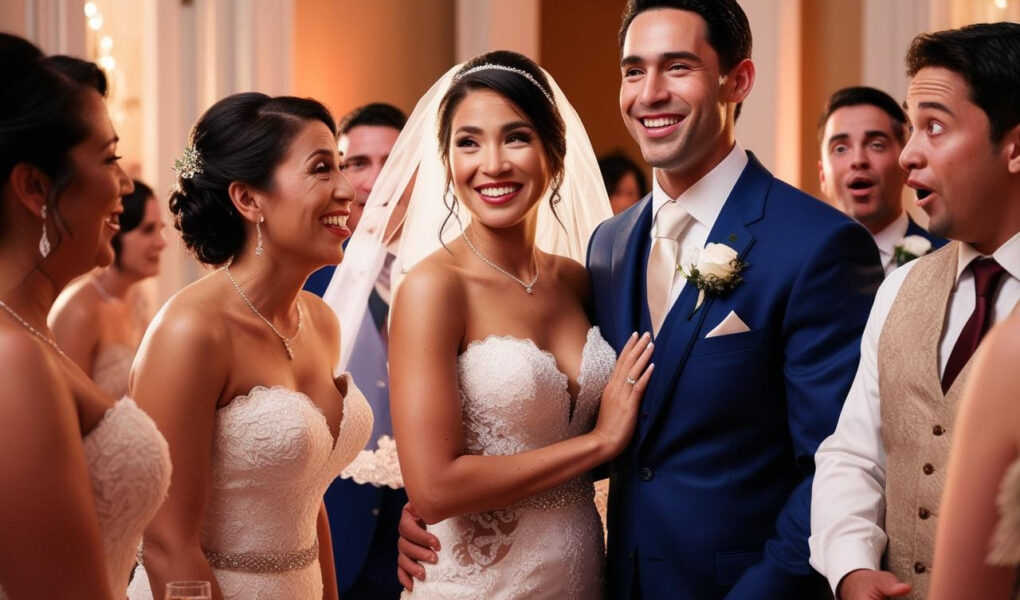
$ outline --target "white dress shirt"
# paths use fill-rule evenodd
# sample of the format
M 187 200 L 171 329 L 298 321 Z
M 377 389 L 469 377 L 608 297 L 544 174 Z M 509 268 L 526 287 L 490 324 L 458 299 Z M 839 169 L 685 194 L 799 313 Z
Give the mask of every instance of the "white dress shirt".
M 881 260 L 886 277 L 893 272 L 898 266 L 895 260 L 895 246 L 900 245 L 906 234 L 909 223 L 909 218 L 905 210 L 900 212 L 900 216 L 878 233 L 873 235 L 873 237 L 879 250 Z
M 816 472 L 813 484 L 811 511 L 810 564 L 828 579 L 833 591 L 845 575 L 856 569 L 878 569 L 888 540 L 883 528 L 885 517 L 885 471 L 886 455 L 883 447 L 877 359 L 879 338 L 886 319 L 903 282 L 916 262 L 911 261 L 891 274 L 881 285 L 863 334 L 859 367 L 834 433 L 821 444 L 815 456 Z M 941 377 L 957 339 L 975 307 L 974 276 L 966 267 L 982 255 L 969 245 L 961 244 L 959 248 L 956 284 L 951 294 L 939 346 L 939 372 Z M 1020 232 L 996 250 L 992 255 L 1005 271 L 992 306 L 991 319 L 994 324 L 1006 319 L 1020 300 Z
M 747 152 L 736 141 L 733 148 L 725 158 L 708 173 L 675 199 L 692 217 L 681 232 L 678 240 L 679 248 L 678 264 L 686 272 L 690 272 L 690 266 L 695 264 L 713 226 L 727 199 L 748 162 Z M 673 200 L 661 187 L 658 180 L 660 174 L 657 168 L 653 174 L 652 202 L 653 208 L 653 215 L 657 215 L 659 210 L 664 204 Z M 669 306 L 673 304 L 679 296 L 686 281 L 683 277 L 678 277 L 670 293 Z M 654 221 L 649 235 L 656 230 Z

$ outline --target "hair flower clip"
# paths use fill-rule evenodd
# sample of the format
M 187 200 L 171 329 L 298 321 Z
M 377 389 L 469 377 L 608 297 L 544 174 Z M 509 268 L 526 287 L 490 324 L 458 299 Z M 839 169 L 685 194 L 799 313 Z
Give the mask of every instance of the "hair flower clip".
M 181 179 L 187 180 L 193 178 L 195 174 L 203 173 L 200 152 L 193 146 L 189 146 L 184 149 L 181 158 L 175 159 L 173 169 Z

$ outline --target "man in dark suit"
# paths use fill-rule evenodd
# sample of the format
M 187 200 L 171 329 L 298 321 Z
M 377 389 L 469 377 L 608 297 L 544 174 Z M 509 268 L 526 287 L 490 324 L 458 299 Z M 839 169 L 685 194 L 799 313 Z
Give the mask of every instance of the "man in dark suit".
M 338 478 L 326 492 L 325 498 L 330 524 L 339 590 L 345 600 L 398 598 L 401 588 L 393 567 L 396 557 L 397 522 L 407 497 L 402 488 L 390 488 L 385 481 L 374 481 L 356 475 L 354 479 Z M 389 414 L 386 322 L 390 301 L 389 267 L 393 260 L 389 259 L 370 295 L 368 309 L 356 338 L 348 370 L 372 407 L 374 418 L 373 434 L 366 449 L 375 451 L 377 460 L 384 462 L 392 430 Z M 357 226 L 368 196 L 406 120 L 401 110 L 387 104 L 376 103 L 359 107 L 344 117 L 340 124 L 339 146 L 343 156 L 341 168 L 357 192 L 347 223 L 352 232 Z M 336 266 L 327 266 L 311 275 L 304 288 L 322 296 L 329 284 Z
M 634 598 L 786 600 L 826 597 L 828 590 L 808 563 L 809 507 L 815 448 L 833 430 L 857 365 L 860 336 L 882 274 L 875 245 L 865 229 L 841 213 L 776 179 L 734 139 L 734 122 L 754 80 L 749 24 L 736 0 L 631 0 L 621 25 L 621 113 L 654 173 L 654 191 L 635 206 L 603 223 L 592 236 L 588 259 L 597 325 L 618 351 L 633 330 L 655 332 L 654 371 L 643 400 L 637 430 L 629 448 L 612 463 L 608 523 L 608 597 L 621 600 Z
M 874 88 L 858 86 L 839 90 L 829 97 L 817 131 L 822 154 L 818 164 L 822 192 L 830 203 L 838 207 L 866 227 L 875 239 L 886 274 L 912 259 L 944 246 L 948 241 L 931 234 L 917 224 L 904 209 L 902 199 L 908 173 L 899 166 L 898 158 L 906 142 L 907 124 L 903 109 L 886 93 Z

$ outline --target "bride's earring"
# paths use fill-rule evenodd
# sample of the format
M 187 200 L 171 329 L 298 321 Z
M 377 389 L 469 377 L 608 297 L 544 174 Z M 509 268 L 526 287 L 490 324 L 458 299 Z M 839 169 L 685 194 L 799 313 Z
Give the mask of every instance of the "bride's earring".
M 263 237 L 261 229 L 260 224 L 264 222 L 264 218 L 261 214 L 256 224 L 257 238 L 257 242 L 255 252 L 257 256 L 262 256 L 263 252 Z
M 42 228 L 42 232 L 38 247 L 40 253 L 43 258 L 47 257 L 51 251 L 51 245 L 48 238 L 46 225 L 47 215 L 47 207 L 44 203 L 41 208 Z

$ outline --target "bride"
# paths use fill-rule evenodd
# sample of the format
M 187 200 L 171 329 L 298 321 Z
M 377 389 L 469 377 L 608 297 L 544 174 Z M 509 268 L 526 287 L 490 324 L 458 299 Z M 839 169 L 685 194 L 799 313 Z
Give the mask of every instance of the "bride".
M 390 332 L 391 402 L 393 423 L 402 474 L 411 503 L 439 540 L 437 561 L 406 596 L 417 598 L 600 598 L 603 536 L 589 471 L 619 453 L 630 439 L 640 398 L 652 367 L 646 368 L 652 347 L 648 336 L 633 336 L 619 359 L 589 320 L 586 270 L 577 262 L 599 214 L 610 212 L 591 149 L 570 106 L 538 66 L 519 54 L 499 50 L 471 60 L 429 93 L 442 95 L 437 107 L 415 112 L 406 131 L 414 132 L 416 120 L 437 123 L 442 173 L 438 178 L 423 155 L 420 164 L 401 164 L 399 142 L 376 186 L 395 178 L 407 181 L 417 167 L 416 181 L 398 259 L 408 273 L 396 289 Z M 441 197 L 447 187 L 445 223 L 463 222 L 463 233 L 421 259 L 414 235 L 435 238 L 438 230 L 421 226 L 439 211 L 421 196 Z M 562 112 L 571 118 L 569 140 Z
M 334 122 L 326 107 L 313 100 L 245 92 L 218 101 L 194 125 L 191 145 L 177 164 L 178 186 L 169 203 L 184 242 L 202 263 L 221 267 L 175 295 L 157 315 L 142 344 L 133 375 L 133 391 L 166 436 L 175 468 L 167 501 L 145 532 L 143 566 L 128 591 L 132 600 L 162 596 L 166 581 L 211 580 L 214 599 L 336 599 L 337 591 L 328 524 L 321 498 L 327 487 L 367 441 L 373 423 L 370 409 L 347 375 L 332 379 L 341 334 L 330 307 L 300 288 L 311 271 L 342 258 L 341 242 L 351 234 L 346 226 L 354 191 L 340 172 Z

